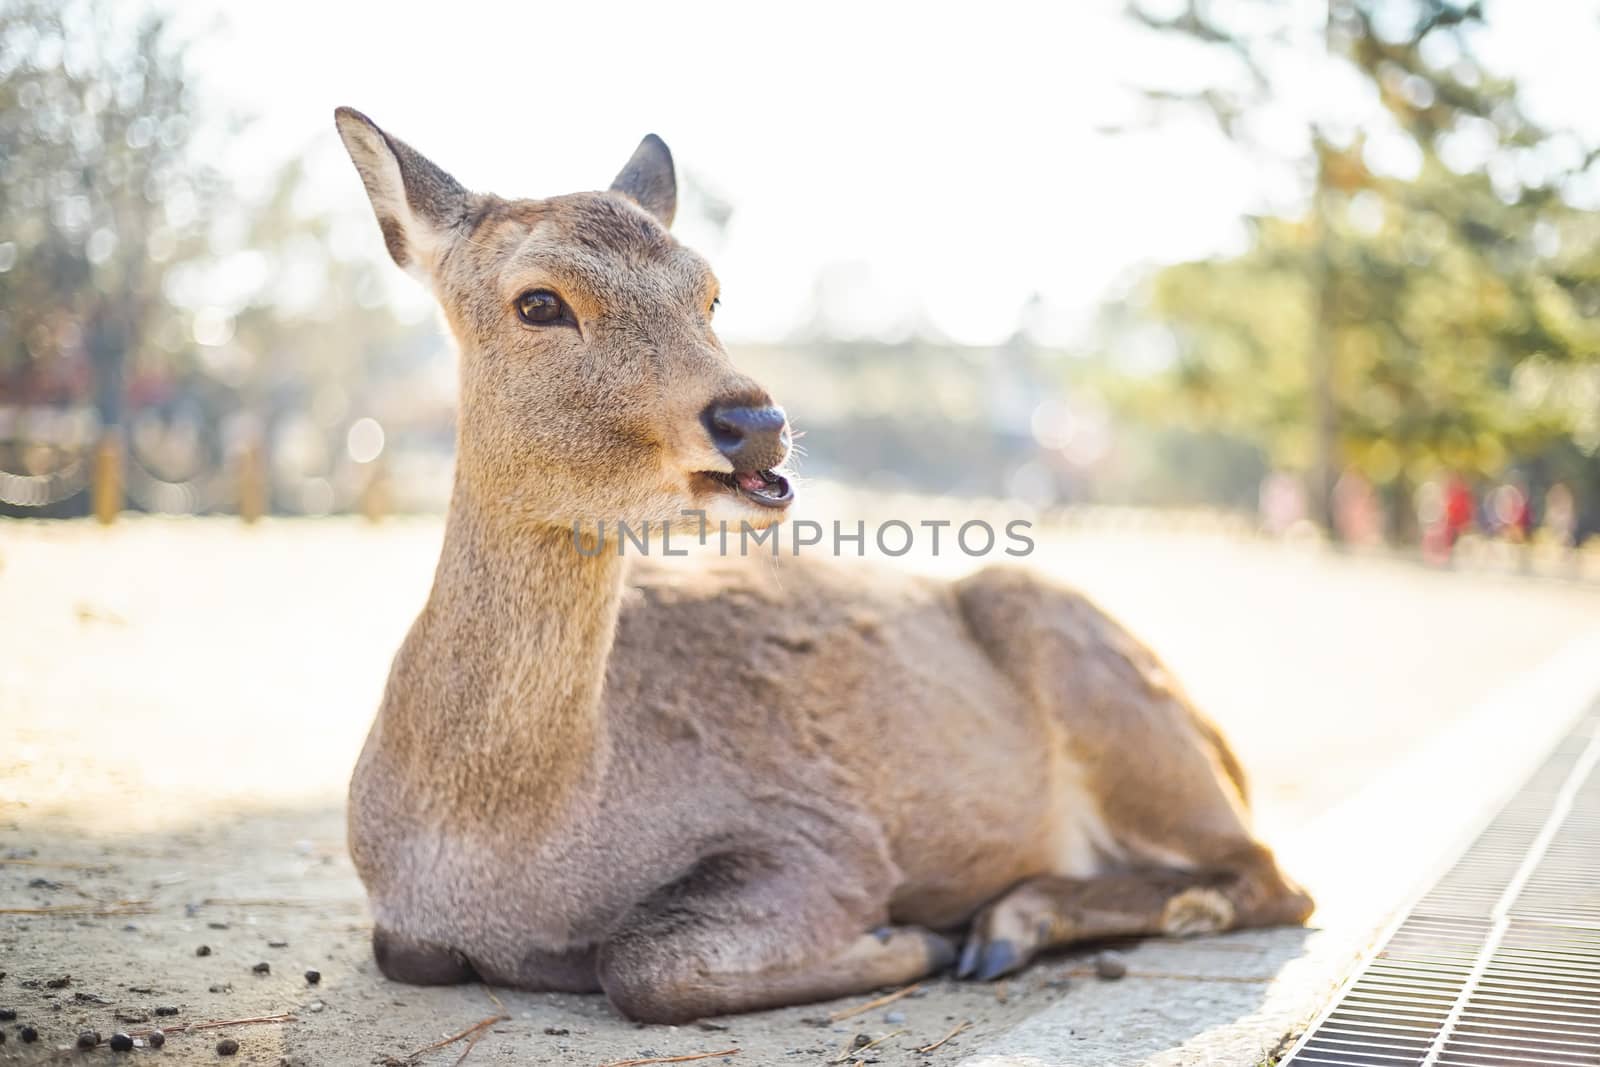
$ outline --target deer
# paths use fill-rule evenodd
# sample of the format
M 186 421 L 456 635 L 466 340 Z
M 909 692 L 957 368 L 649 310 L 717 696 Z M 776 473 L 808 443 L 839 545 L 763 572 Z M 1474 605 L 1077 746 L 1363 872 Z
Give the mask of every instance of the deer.
M 602 518 L 693 528 L 707 519 L 763 530 L 784 520 L 794 504 L 789 418 L 768 393 L 735 366 L 712 328 L 720 286 L 706 261 L 671 235 L 678 192 L 672 155 L 659 137 L 646 136 L 606 190 L 516 200 L 474 192 L 358 111 L 339 107 L 335 124 L 370 199 L 389 257 L 432 290 L 460 359 L 457 458 L 434 585 L 399 650 L 348 789 L 348 844 L 370 904 L 375 962 L 389 980 L 428 986 L 478 981 L 529 991 L 603 993 L 624 1017 L 662 1024 L 858 995 L 952 970 L 957 979 L 992 980 L 1019 970 L 1042 951 L 1105 938 L 1188 935 L 1306 921 L 1314 904 L 1252 833 L 1246 777 L 1228 744 L 1152 653 L 1085 597 L 1006 561 L 952 581 L 812 556 L 661 558 L 582 549 L 582 540 L 609 539 Z

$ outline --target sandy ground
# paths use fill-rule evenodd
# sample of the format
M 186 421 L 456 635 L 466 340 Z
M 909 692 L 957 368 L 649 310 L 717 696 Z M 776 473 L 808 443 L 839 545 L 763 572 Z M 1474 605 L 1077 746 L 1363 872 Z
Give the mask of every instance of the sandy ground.
M 817 1005 L 672 1029 L 624 1023 L 598 998 L 398 987 L 378 979 L 368 954 L 366 905 L 343 848 L 342 792 L 395 647 L 427 589 L 441 529 L 436 522 L 283 521 L 246 529 L 233 520 L 139 520 L 104 530 L 83 524 L 0 523 L 0 966 L 0 1009 L 12 1010 L 0 1062 L 112 1060 L 114 1053 L 71 1051 L 77 1033 L 293 1014 L 294 1020 L 171 1034 L 161 1056 L 171 1062 L 216 1062 L 220 1037 L 237 1039 L 240 1064 L 385 1064 L 497 1014 L 467 1062 L 584 1064 L 735 1049 L 731 1064 L 821 1064 L 835 1059 L 859 1033 L 886 1040 L 861 1055 L 880 1064 L 950 1064 L 1059 999 L 1097 987 L 1081 956 L 1054 958 L 996 987 L 934 981 L 897 1002 L 835 1023 L 828 1016 L 855 1003 Z M 1032 564 L 1083 586 L 1155 647 L 1232 737 L 1254 780 L 1262 832 L 1281 844 L 1452 723 L 1490 687 L 1539 663 L 1569 635 L 1600 623 L 1600 593 L 1592 587 L 1426 572 L 1410 566 L 1197 536 L 1083 530 L 1042 537 Z M 1134 973 L 1117 986 L 1130 1048 L 1157 1048 L 1240 1012 L 1299 953 L 1300 933 L 1144 945 L 1129 951 Z M 953 557 L 902 559 L 897 565 L 954 573 L 973 561 Z M 464 1042 L 419 1055 L 417 1064 L 454 1064 Z M 974 1025 L 931 1054 L 913 1051 L 969 1020 Z M 24 1023 L 41 1032 L 38 1044 L 19 1042 Z M 1228 997 L 1205 977 L 1226 970 Z

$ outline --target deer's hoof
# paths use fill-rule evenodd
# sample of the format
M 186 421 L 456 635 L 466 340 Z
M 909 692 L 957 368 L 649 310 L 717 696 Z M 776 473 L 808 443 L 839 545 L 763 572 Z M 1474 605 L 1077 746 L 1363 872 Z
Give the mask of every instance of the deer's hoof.
M 956 978 L 989 981 L 1020 970 L 1041 950 L 1050 944 L 1052 920 L 1048 901 L 1022 887 L 986 906 L 973 919 L 955 971 Z

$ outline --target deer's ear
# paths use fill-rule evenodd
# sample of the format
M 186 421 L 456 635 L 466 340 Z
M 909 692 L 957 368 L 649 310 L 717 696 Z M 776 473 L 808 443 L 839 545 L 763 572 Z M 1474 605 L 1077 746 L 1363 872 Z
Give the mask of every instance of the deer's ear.
M 406 144 L 384 132 L 365 115 L 347 106 L 335 110 L 337 130 L 361 177 L 378 220 L 388 250 L 397 265 L 425 279 L 445 238 L 465 217 L 468 193 L 455 179 Z
M 676 199 L 676 182 L 672 157 L 667 145 L 655 134 L 647 134 L 630 159 L 613 181 L 611 190 L 626 195 L 648 211 L 666 226 L 670 227 L 675 213 Z

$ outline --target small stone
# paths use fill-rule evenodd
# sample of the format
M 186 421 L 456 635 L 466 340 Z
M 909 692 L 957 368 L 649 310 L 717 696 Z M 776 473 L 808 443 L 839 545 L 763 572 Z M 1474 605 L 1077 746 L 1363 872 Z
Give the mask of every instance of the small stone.
M 266 945 L 271 948 L 286 948 L 290 944 L 285 940 L 269 940 Z
M 1128 971 L 1128 966 L 1124 957 L 1119 953 L 1112 951 L 1105 951 L 1096 955 L 1094 962 L 1095 973 L 1102 979 L 1113 980 L 1124 978 Z
M 180 1010 L 177 1006 L 163 1005 L 155 1007 L 154 1012 L 158 1016 L 174 1016 L 178 1014 Z
M 37 1029 L 30 1025 L 23 1025 L 19 1031 L 19 1038 L 24 1043 L 32 1043 L 37 1041 L 39 1036 Z
M 208 928 L 216 930 L 226 930 L 230 929 L 230 923 L 225 921 L 211 921 L 207 923 Z
M 146 1044 L 152 1048 L 160 1048 L 164 1046 L 166 1039 L 164 1032 L 160 1029 L 156 1029 L 147 1034 L 145 1038 Z
M 64 975 L 59 977 L 50 979 L 45 982 L 45 986 L 50 989 L 59 989 L 64 988 L 71 983 L 71 975 Z
M 226 993 L 230 993 L 232 990 L 231 984 L 214 984 L 209 987 L 209 992 L 217 994 Z
M 555 1027 L 544 1027 L 544 1034 L 551 1036 L 568 1036 L 570 1032 L 569 1028 Z
M 309 969 L 304 972 L 304 978 L 308 985 L 316 986 L 320 983 L 321 977 L 320 971 L 313 969 Z
M 872 1038 L 868 1035 L 864 1033 L 857 1033 L 852 1040 L 851 1049 L 853 1050 L 865 1047 L 872 1043 Z
M 196 957 L 206 957 L 212 955 L 212 950 L 209 945 L 202 944 L 196 948 L 195 953 Z
M 15 1021 L 17 1017 L 17 1013 L 15 1009 L 7 1008 L 0 1008 L 0 1022 L 8 1022 Z
M 318 1000 L 312 1002 L 309 1006 L 309 1010 L 315 1013 L 324 1011 L 326 1006 L 324 1002 Z
M 906 1016 L 903 1011 L 893 1010 L 885 1013 L 884 1018 L 884 1022 L 891 1025 L 896 1025 L 905 1022 Z
M 252 966 L 252 972 L 259 975 L 265 975 L 270 973 L 271 969 L 269 962 L 261 961 Z
M 218 1042 L 216 1049 L 217 1053 L 222 1056 L 231 1056 L 235 1054 L 239 1051 L 240 1046 L 238 1041 L 232 1038 L 224 1038 Z
M 85 1030 L 78 1034 L 76 1042 L 77 1047 L 81 1049 L 90 1049 L 96 1047 L 101 1041 L 101 1036 L 97 1031 L 89 1030 Z
M 132 1037 L 128 1034 L 124 1032 L 116 1032 L 111 1038 L 109 1044 L 111 1049 L 116 1052 L 126 1052 L 131 1051 L 134 1047 L 134 1043 Z

